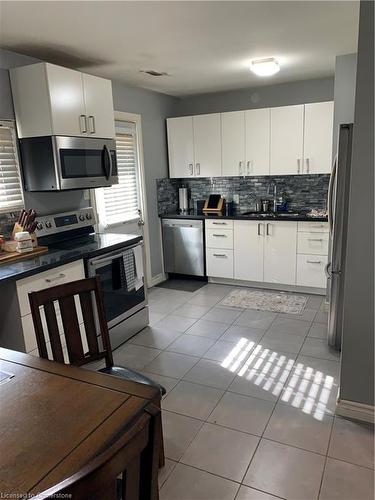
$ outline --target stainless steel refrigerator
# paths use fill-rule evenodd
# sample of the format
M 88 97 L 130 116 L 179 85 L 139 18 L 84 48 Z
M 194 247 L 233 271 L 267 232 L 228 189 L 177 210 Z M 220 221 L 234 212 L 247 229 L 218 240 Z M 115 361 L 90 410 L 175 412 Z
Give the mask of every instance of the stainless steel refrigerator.
M 351 169 L 353 124 L 342 124 L 339 128 L 339 133 L 337 154 L 334 161 L 328 192 L 328 216 L 330 235 L 329 256 L 326 268 L 327 280 L 327 298 L 329 303 L 328 328 L 328 344 L 337 350 L 341 349 L 343 318 L 345 269 L 347 234 Z

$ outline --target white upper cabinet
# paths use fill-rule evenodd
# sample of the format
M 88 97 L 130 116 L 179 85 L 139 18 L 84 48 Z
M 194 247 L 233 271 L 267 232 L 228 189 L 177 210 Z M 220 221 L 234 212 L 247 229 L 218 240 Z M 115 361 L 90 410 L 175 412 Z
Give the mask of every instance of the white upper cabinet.
M 87 124 L 88 135 L 104 138 L 110 138 L 115 136 L 115 127 L 113 107 L 112 85 L 110 80 L 105 79 L 82 73 L 85 106 L 86 110 Z
M 234 112 L 221 113 L 221 136 L 222 158 L 222 176 L 237 176 L 246 175 L 245 162 L 245 111 L 238 111 Z
M 330 173 L 332 165 L 332 148 L 333 126 L 333 102 L 325 102 L 321 103 L 313 103 L 305 105 L 304 149 L 304 156 L 303 173 L 307 174 Z
M 284 175 L 301 173 L 303 156 L 303 131 L 304 109 L 304 105 L 290 106 L 271 108 L 271 128 L 270 171 L 271 175 Z
M 245 127 L 246 175 L 269 175 L 270 171 L 270 114 L 271 112 L 269 108 L 259 109 L 249 110 L 245 112 Z
M 59 135 L 90 137 L 115 138 L 114 117 L 111 81 L 52 64 L 48 63 L 39 63 L 10 70 L 11 82 L 16 118 L 18 134 L 20 138 L 48 135 Z
M 168 148 L 169 159 L 170 177 L 174 178 L 194 176 L 194 148 L 193 125 L 193 118 L 191 117 L 185 117 L 171 118 L 167 120 Z
M 213 177 L 221 175 L 221 120 L 219 112 L 214 114 L 198 115 L 193 117 L 194 148 L 195 170 L 195 176 L 202 177 Z

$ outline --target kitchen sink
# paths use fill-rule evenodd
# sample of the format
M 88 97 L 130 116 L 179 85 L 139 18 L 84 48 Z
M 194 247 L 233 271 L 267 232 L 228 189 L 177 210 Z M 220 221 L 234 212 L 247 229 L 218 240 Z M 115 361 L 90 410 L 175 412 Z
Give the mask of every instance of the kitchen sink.
M 252 216 L 262 218 L 287 218 L 300 217 L 301 215 L 300 213 L 292 212 L 276 212 L 278 213 L 270 212 L 259 212 L 249 211 L 244 213 L 240 215 L 247 216 Z

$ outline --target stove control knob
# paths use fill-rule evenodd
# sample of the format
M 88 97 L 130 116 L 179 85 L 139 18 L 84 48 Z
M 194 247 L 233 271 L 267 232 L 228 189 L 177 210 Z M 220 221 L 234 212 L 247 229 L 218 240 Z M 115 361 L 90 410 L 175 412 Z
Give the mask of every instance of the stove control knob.
M 38 230 L 42 230 L 43 228 L 43 223 L 42 222 L 38 222 L 37 224 L 37 228 Z
M 86 219 L 89 220 L 93 219 L 92 218 L 92 217 L 91 213 L 87 213 L 86 215 Z
M 79 216 L 79 220 L 81 221 L 84 221 L 85 219 L 84 214 L 80 214 Z
M 46 221 L 45 224 L 46 228 L 51 228 L 52 227 L 52 223 L 50 221 Z

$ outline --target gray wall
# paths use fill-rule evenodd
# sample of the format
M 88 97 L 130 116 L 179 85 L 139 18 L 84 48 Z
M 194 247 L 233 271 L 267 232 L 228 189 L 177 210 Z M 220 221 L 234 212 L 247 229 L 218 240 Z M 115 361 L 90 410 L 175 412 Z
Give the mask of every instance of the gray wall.
M 360 11 L 358 57 L 354 131 L 351 186 L 348 225 L 348 234 L 344 310 L 343 339 L 340 398 L 374 406 L 374 141 L 374 2 L 362 1 Z
M 156 276 L 162 272 L 162 255 L 160 233 L 160 225 L 158 216 L 156 184 L 156 179 L 168 176 L 168 165 L 165 118 L 172 116 L 178 100 L 173 97 L 158 93 L 136 88 L 131 88 L 113 81 L 114 110 L 123 111 L 141 114 L 142 128 L 147 208 L 148 214 L 151 254 L 151 264 L 152 276 Z
M 340 124 L 347 123 L 354 123 L 355 96 L 357 63 L 357 54 L 346 54 L 348 55 L 337 56 L 335 63 L 334 97 L 334 121 L 333 144 L 333 154 L 336 155 L 337 145 L 338 129 Z
M 176 110 L 176 116 L 183 115 L 190 115 L 217 112 L 222 112 L 258 108 L 299 104 L 309 102 L 316 102 L 333 100 L 334 82 L 334 77 L 287 83 L 254 88 L 197 95 L 184 98 L 181 99 Z

